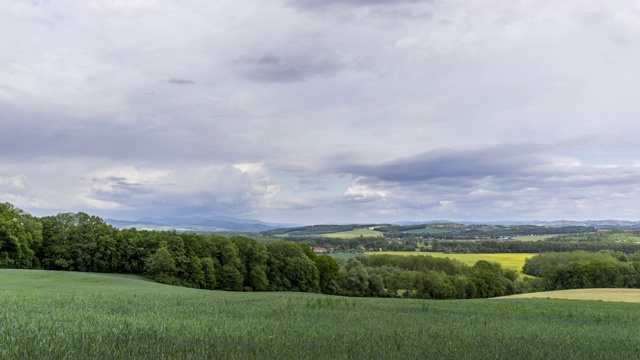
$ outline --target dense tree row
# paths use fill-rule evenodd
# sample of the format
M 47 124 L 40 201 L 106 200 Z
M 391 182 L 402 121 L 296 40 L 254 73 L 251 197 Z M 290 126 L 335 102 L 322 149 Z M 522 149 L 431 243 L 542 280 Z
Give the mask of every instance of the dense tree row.
M 611 231 L 602 231 L 590 233 L 578 234 L 568 234 L 551 237 L 546 240 L 550 242 L 579 242 L 602 243 L 640 243 L 640 231 L 629 231 L 613 230 Z
M 553 236 L 541 241 L 499 240 L 425 240 L 414 238 L 407 238 L 400 241 L 389 241 L 380 237 L 358 237 L 349 239 L 314 236 L 292 236 L 286 237 L 287 240 L 306 244 L 313 247 L 337 247 L 341 249 L 372 249 L 386 251 L 414 251 L 418 247 L 422 251 L 462 253 L 529 253 L 552 252 L 569 252 L 579 250 L 594 252 L 602 250 L 609 250 L 631 254 L 640 251 L 640 232 L 634 231 L 601 231 L 592 233 L 582 233 Z M 278 237 L 264 237 L 260 240 L 275 241 L 282 239 Z
M 382 237 L 365 237 L 343 238 L 339 238 L 315 236 L 287 236 L 285 239 L 293 242 L 305 244 L 314 247 L 337 248 L 344 250 L 351 249 L 372 249 L 386 251 L 415 251 L 419 239 L 405 240 L 401 242 L 394 241 L 390 241 Z M 265 242 L 278 241 L 284 239 L 280 237 L 260 237 L 259 239 Z
M 265 245 L 254 239 L 238 236 L 228 238 L 217 235 L 180 234 L 172 232 L 138 231 L 134 229 L 119 230 L 106 224 L 102 219 L 82 213 L 64 213 L 38 219 L 8 204 L 0 204 L 0 267 L 134 274 L 146 275 L 160 282 L 177 285 L 208 289 L 273 291 L 284 290 L 317 292 L 327 287 L 327 283 L 337 279 L 338 267 L 334 259 L 328 255 L 316 256 L 307 245 L 281 241 Z
M 541 253 L 527 260 L 523 269 L 523 273 L 539 277 L 535 282 L 534 290 L 554 290 L 588 288 L 640 288 L 640 252 L 630 256 L 621 252 L 606 251 L 592 252 L 580 251 L 560 253 Z
M 429 246 L 421 248 L 424 251 L 429 251 L 459 253 L 530 253 L 553 252 L 568 252 L 580 250 L 594 252 L 605 250 L 609 250 L 631 254 L 640 251 L 640 243 L 599 241 L 592 242 L 586 241 L 557 241 L 553 238 L 539 241 L 499 240 L 463 241 L 430 241 Z

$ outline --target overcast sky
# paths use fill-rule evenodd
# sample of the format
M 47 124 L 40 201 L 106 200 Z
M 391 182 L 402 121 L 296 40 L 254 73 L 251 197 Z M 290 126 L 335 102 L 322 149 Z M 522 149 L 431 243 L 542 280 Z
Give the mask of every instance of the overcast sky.
M 640 7 L 636 1 L 592 1 L 338 0 L 192 1 L 148 0 L 123 1 L 31 0 L 0 0 L 0 202 L 9 202 L 37 216 L 82 211 L 107 218 L 135 219 L 147 216 L 229 216 L 301 223 L 418 221 L 438 219 L 485 221 L 510 220 L 640 219 Z

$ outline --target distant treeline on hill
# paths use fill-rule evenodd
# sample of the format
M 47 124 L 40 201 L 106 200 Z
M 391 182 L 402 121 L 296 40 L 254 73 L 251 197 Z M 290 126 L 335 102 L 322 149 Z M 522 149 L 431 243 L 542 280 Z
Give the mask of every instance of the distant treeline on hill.
M 473 239 L 509 237 L 529 235 L 551 235 L 584 233 L 597 231 L 596 227 L 584 226 L 569 226 L 555 227 L 531 225 L 470 225 L 454 223 L 433 223 L 429 224 L 423 224 L 402 226 L 398 225 L 374 224 L 323 225 L 318 225 L 290 228 L 286 228 L 264 231 L 259 234 L 263 236 L 315 236 L 355 230 L 365 228 L 371 228 L 382 233 L 385 238 L 396 238 L 407 239 L 421 237 L 432 237 L 440 239 Z
M 426 224 L 403 226 L 394 225 L 376 227 L 375 230 L 382 232 L 386 238 L 408 238 L 420 236 L 432 237 L 440 239 L 473 239 L 509 237 L 531 235 L 545 235 L 568 234 L 594 232 L 598 230 L 594 227 L 582 226 L 574 226 L 552 227 L 532 225 L 469 225 L 453 223 L 436 223 L 432 224 Z
M 569 252 L 577 250 L 591 251 L 610 250 L 630 254 L 640 251 L 640 231 L 617 231 L 602 231 L 595 233 L 584 233 L 553 236 L 544 240 L 534 241 L 508 240 L 426 240 L 415 238 L 408 238 L 391 241 L 380 237 L 358 237 L 347 239 L 316 236 L 292 236 L 286 237 L 287 240 L 308 245 L 312 247 L 321 247 L 355 251 L 363 249 L 374 251 L 414 251 L 418 249 L 422 251 L 461 253 L 529 253 L 552 252 Z M 259 238 L 266 241 L 279 241 L 279 237 Z
M 595 235 L 590 233 L 573 236 L 566 236 L 551 237 L 545 240 L 537 241 L 499 240 L 465 241 L 456 240 L 444 241 L 440 241 L 434 240 L 429 242 L 429 245 L 422 248 L 423 251 L 447 252 L 456 253 L 530 253 L 553 252 L 569 252 L 579 250 L 595 252 L 603 250 L 610 250 L 627 254 L 632 254 L 640 250 L 640 236 L 633 236 L 633 234 L 625 234 L 626 241 L 622 242 L 612 240 L 619 235 L 616 233 L 598 233 Z
M 351 296 L 397 296 L 438 299 L 491 297 L 516 293 L 522 290 L 522 282 L 518 281 L 516 272 L 503 268 L 498 263 L 479 262 L 471 267 L 451 259 L 435 259 L 429 256 L 412 259 L 394 256 L 354 259 L 339 262 L 329 255 L 316 255 L 308 245 L 286 241 L 277 241 L 266 244 L 251 238 L 240 236 L 228 238 L 218 235 L 200 235 L 161 231 L 119 230 L 107 224 L 101 218 L 82 213 L 66 213 L 38 218 L 26 213 L 10 204 L 0 204 L 0 268 L 36 269 L 135 274 L 144 275 L 163 283 L 197 288 L 242 291 L 291 291 L 318 292 Z

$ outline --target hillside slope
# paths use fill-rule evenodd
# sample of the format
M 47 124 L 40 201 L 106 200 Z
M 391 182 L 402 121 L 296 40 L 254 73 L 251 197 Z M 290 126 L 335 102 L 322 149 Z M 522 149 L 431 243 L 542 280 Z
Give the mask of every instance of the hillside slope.
M 434 301 L 403 299 L 348 298 L 302 293 L 261 293 L 208 291 L 161 285 L 135 276 L 28 270 L 0 270 L 0 303 L 4 304 L 0 317 L 0 359 L 51 359 L 68 358 L 151 359 L 165 358 L 188 359 L 216 358 L 235 359 L 277 358 L 282 359 L 351 359 L 356 358 L 413 359 L 417 358 L 448 359 L 508 358 L 545 359 L 555 358 L 572 359 L 628 359 L 637 356 L 637 325 L 640 321 L 640 306 L 636 304 L 602 302 L 535 299 Z

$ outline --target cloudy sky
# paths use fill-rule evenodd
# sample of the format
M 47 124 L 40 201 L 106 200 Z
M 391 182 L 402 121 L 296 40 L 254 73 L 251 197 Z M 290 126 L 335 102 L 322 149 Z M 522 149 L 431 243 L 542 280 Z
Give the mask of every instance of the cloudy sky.
M 640 7 L 636 1 L 523 1 L 473 0 L 232 0 L 226 1 L 172 0 L 0 0 L 0 199 L 38 216 L 81 211 L 108 218 L 135 219 L 147 216 L 229 216 L 301 223 L 419 221 L 436 219 L 469 220 L 640 219 Z

